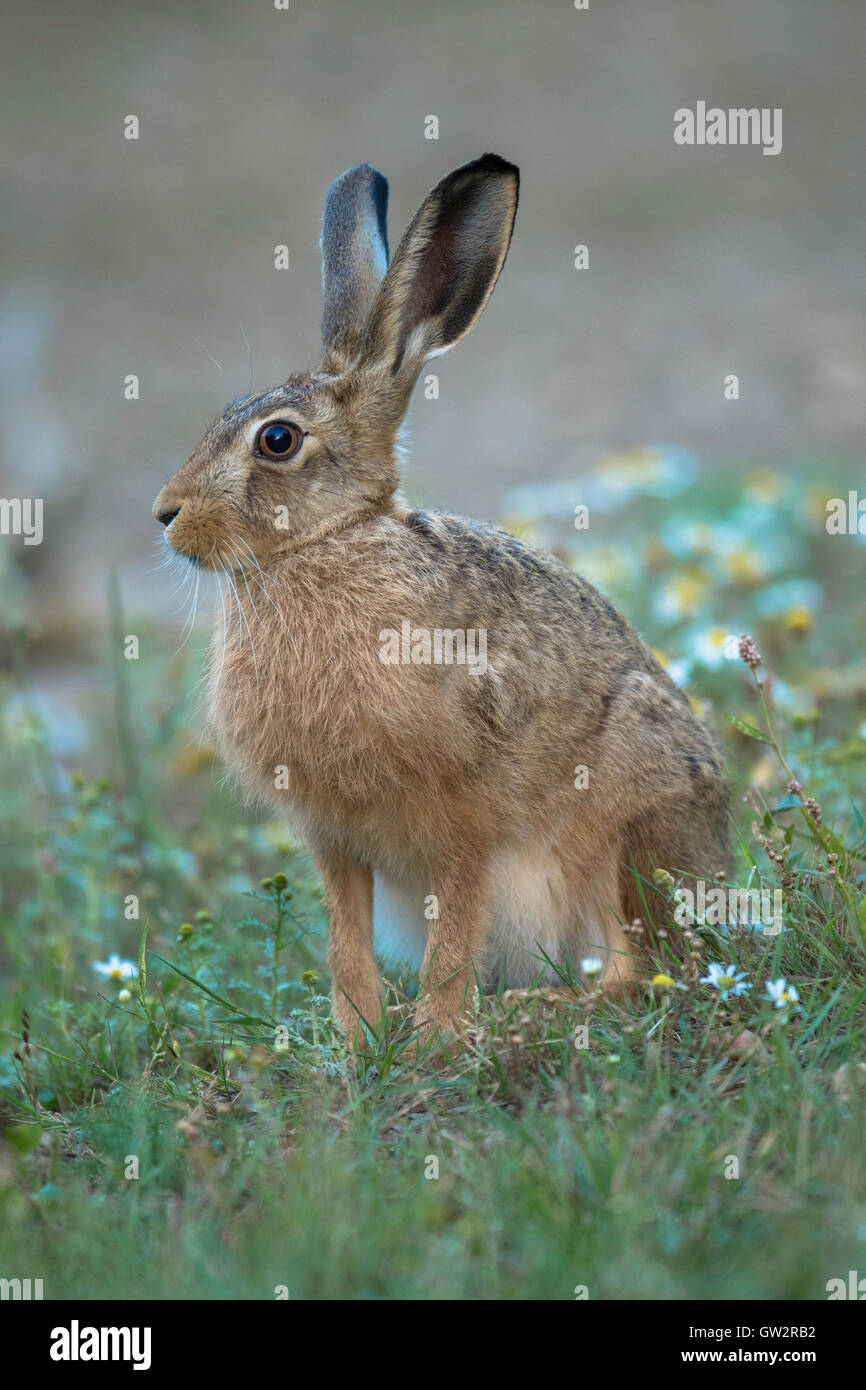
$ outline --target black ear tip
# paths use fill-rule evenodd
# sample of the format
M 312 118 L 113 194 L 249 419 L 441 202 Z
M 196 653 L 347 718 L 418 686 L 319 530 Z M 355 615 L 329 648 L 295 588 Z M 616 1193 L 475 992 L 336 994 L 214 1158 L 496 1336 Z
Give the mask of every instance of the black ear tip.
M 482 173 L 506 175 L 512 177 L 519 183 L 520 172 L 518 166 L 491 152 L 487 152 L 466 168 L 474 167 Z
M 470 187 L 478 188 L 488 179 L 506 181 L 512 186 L 515 202 L 519 196 L 520 182 L 520 172 L 518 166 L 492 152 L 488 152 L 473 160 L 458 167 L 445 177 L 437 188 L 446 198 L 450 198 L 456 190 L 464 190 Z

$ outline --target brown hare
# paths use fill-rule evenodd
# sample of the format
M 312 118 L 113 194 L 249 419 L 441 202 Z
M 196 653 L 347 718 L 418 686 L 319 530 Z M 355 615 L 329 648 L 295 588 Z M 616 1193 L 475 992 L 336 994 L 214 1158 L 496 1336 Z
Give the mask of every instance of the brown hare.
M 404 959 L 418 958 L 420 990 L 414 1016 L 422 1037 L 457 1026 L 476 985 L 520 987 L 551 977 L 547 963 L 601 956 L 604 982 L 626 981 L 635 971 L 634 947 L 622 928 L 641 912 L 635 879 L 659 866 L 707 876 L 729 868 L 728 787 L 719 748 L 641 639 L 608 600 L 566 566 L 492 527 L 458 517 L 409 508 L 399 492 L 400 428 L 422 365 L 462 340 L 480 315 L 503 267 L 518 205 L 518 169 L 488 153 L 448 174 L 425 199 L 388 263 L 386 179 L 367 164 L 348 169 L 328 190 L 323 223 L 323 355 L 320 369 L 230 405 L 155 501 L 154 512 L 174 550 L 206 569 L 225 572 L 237 594 L 228 624 L 218 620 L 210 660 L 210 715 L 222 755 L 249 792 L 293 813 L 316 857 L 326 889 L 335 1018 L 350 1039 L 379 1022 L 385 994 L 374 958 L 374 927 L 398 938 Z

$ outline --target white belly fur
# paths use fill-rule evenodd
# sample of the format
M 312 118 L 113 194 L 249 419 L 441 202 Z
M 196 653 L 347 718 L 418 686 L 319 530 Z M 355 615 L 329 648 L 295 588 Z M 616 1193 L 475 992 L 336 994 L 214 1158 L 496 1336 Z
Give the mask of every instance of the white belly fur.
M 537 978 L 553 983 L 560 977 L 541 959 L 542 951 L 553 961 L 562 962 L 568 957 L 576 970 L 581 955 L 603 953 L 605 934 L 598 897 L 590 888 L 581 903 L 569 902 L 565 879 L 558 858 L 547 849 L 524 848 L 498 852 L 491 865 L 492 919 L 485 959 L 475 963 L 486 988 L 495 989 L 505 968 L 505 985 L 509 988 L 529 987 Z M 376 950 L 389 963 L 403 962 L 416 973 L 421 965 L 429 924 L 425 917 L 425 896 L 431 891 L 429 885 L 393 882 L 376 874 L 374 892 L 374 923 Z

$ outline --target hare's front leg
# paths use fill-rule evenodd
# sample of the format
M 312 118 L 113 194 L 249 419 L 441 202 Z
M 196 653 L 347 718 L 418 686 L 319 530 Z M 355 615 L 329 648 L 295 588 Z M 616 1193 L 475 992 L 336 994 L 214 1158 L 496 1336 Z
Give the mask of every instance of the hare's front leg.
M 331 969 L 334 1016 L 340 1029 L 350 1041 L 363 1041 L 361 1019 L 374 1029 L 378 1026 L 384 1000 L 384 987 L 373 955 L 373 876 L 369 867 L 358 863 L 338 847 L 317 847 L 316 856 L 324 883 L 329 917 L 329 964 Z
M 469 1009 L 476 984 L 474 962 L 482 954 L 490 920 L 489 862 L 463 847 L 456 850 L 438 880 L 431 885 L 432 903 L 436 915 L 431 917 L 421 972 L 421 992 L 414 1014 L 421 1040 L 436 1033 L 458 1028 L 461 1015 Z

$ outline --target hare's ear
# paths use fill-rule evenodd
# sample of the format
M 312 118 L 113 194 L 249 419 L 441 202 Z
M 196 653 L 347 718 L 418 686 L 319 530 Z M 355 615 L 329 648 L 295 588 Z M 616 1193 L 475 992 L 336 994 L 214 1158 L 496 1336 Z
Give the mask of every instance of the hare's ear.
M 347 170 L 331 184 L 326 195 L 321 238 L 323 294 L 322 333 L 325 358 L 337 359 L 343 366 L 357 354 L 368 315 L 388 265 L 387 217 L 388 181 L 369 164 L 361 164 Z
M 510 242 L 518 200 L 519 170 L 495 154 L 487 154 L 453 171 L 431 191 L 412 220 L 394 256 L 372 308 L 359 361 L 363 367 L 386 367 L 391 376 L 401 375 L 410 389 L 426 358 L 443 353 L 464 337 L 481 313 L 499 276 Z

